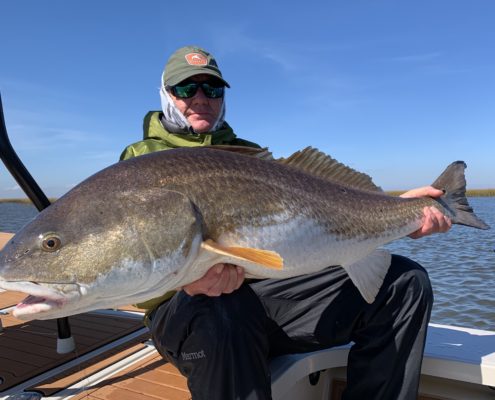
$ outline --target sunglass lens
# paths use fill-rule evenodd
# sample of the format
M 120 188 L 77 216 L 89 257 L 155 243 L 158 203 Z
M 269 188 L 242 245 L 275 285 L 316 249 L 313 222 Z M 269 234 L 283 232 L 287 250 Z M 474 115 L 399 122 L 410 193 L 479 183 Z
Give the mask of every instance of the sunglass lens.
M 211 98 L 219 98 L 223 96 L 224 92 L 224 88 L 223 86 L 219 87 L 216 87 L 211 85 L 207 83 L 203 83 L 201 86 L 204 93 L 206 97 Z
M 189 98 L 195 95 L 198 89 L 198 85 L 194 83 L 189 83 L 191 84 L 173 86 L 173 91 L 176 96 L 180 98 Z
M 172 89 L 174 95 L 180 98 L 189 98 L 193 97 L 196 93 L 199 87 L 201 86 L 203 92 L 207 98 L 218 98 L 223 97 L 224 93 L 224 86 L 214 86 L 208 83 L 187 83 L 189 84 L 177 85 L 173 86 Z

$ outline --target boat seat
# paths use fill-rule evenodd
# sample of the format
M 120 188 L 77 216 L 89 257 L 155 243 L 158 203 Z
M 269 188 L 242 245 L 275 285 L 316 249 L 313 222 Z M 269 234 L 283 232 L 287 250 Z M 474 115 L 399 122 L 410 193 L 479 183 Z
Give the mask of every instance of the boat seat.
M 430 324 L 429 326 L 422 369 L 422 375 L 495 387 L 495 332 L 435 324 Z M 274 400 L 285 399 L 292 388 L 303 379 L 318 372 L 346 366 L 350 345 L 347 345 L 314 352 L 284 355 L 273 359 L 271 363 L 272 385 L 272 395 Z

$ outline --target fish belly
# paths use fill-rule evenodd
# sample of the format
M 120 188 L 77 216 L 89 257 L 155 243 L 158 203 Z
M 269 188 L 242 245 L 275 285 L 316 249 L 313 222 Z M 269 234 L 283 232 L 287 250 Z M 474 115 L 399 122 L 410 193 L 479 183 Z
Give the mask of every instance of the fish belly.
M 258 278 L 283 278 L 316 272 L 330 266 L 341 265 L 349 265 L 365 257 L 379 246 L 412 232 L 416 229 L 417 223 L 412 223 L 395 230 L 391 230 L 379 236 L 349 238 L 330 233 L 317 221 L 304 217 L 282 218 L 275 224 L 260 224 L 238 228 L 235 232 L 223 234 L 217 241 L 223 246 L 246 247 L 273 251 L 279 254 L 283 259 L 283 269 L 279 270 L 270 269 L 255 265 L 244 265 L 248 276 Z

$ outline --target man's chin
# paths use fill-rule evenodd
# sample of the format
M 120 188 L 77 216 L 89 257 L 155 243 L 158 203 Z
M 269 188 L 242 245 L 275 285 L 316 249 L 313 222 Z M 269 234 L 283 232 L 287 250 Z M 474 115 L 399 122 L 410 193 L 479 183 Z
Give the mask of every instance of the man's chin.
M 211 131 L 213 123 L 209 121 L 202 119 L 195 119 L 197 120 L 189 121 L 195 133 L 206 133 L 210 131 Z

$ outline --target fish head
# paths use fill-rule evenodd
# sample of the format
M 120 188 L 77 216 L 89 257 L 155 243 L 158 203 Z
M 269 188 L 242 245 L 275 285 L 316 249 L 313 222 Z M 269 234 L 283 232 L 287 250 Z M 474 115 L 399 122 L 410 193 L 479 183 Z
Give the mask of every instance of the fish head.
M 174 191 L 156 190 L 92 194 L 78 190 L 61 198 L 44 210 L 12 238 L 0 253 L 0 289 L 23 292 L 30 295 L 13 310 L 14 316 L 21 319 L 53 319 L 102 308 L 115 307 L 149 299 L 176 287 L 173 283 L 179 271 L 198 251 L 201 241 L 201 225 L 196 210 L 188 198 L 182 194 Z

